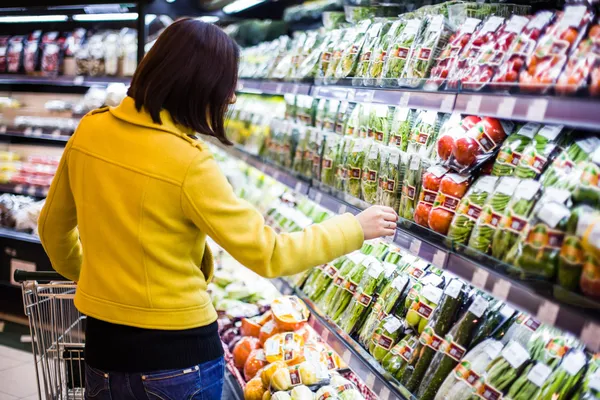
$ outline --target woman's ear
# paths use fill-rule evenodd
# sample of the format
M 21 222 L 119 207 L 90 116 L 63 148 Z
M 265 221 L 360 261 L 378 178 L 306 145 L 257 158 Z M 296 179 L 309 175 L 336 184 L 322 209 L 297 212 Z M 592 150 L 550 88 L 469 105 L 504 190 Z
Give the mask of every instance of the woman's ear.
M 235 104 L 237 100 L 237 96 L 234 92 L 233 94 L 229 101 L 229 104 Z

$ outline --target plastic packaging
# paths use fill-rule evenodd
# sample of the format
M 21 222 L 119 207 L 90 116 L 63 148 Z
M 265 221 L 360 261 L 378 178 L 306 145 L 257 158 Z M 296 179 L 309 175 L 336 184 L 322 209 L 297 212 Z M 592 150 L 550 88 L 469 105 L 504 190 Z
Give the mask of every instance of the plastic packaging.
M 384 64 L 380 84 L 382 86 L 398 86 L 398 78 L 402 77 L 405 67 L 416 41 L 424 26 L 424 21 L 421 19 L 411 19 L 406 22 L 405 27 L 395 39 L 391 45 Z
M 428 223 L 429 216 L 439 190 L 440 184 L 443 177 L 448 171 L 448 169 L 438 165 L 435 165 L 428 168 L 426 172 L 422 176 L 422 185 L 419 195 L 419 201 L 415 209 L 414 220 L 417 224 L 427 227 L 429 227 L 429 221 Z
M 440 188 L 436 197 L 428 218 L 428 224 L 431 229 L 441 234 L 446 235 L 449 229 L 452 220 L 457 210 L 461 200 L 467 191 L 470 184 L 470 177 L 451 173 L 444 176 L 440 183 Z

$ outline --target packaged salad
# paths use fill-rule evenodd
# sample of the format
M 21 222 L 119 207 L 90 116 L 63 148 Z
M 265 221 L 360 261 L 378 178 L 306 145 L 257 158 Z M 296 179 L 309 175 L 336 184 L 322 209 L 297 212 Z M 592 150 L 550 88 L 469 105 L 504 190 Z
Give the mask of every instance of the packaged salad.
M 327 132 L 334 132 L 336 127 L 336 122 L 338 117 L 338 113 L 340 106 L 340 101 L 338 100 L 332 99 L 328 101 L 328 102 L 323 120 L 323 129 Z
M 378 175 L 381 162 L 381 151 L 383 146 L 369 139 L 366 139 L 372 142 L 369 146 L 369 151 L 363 164 L 362 173 L 362 181 L 361 185 L 362 193 L 362 199 L 371 204 L 375 204 L 377 201 L 377 189 L 379 180 Z
M 418 186 L 421 180 L 422 169 L 427 169 L 427 160 L 423 160 L 418 154 L 413 154 L 407 157 L 407 166 L 405 169 L 404 179 L 402 185 L 402 190 L 399 208 L 399 216 L 405 219 L 412 220 L 418 200 L 419 194 Z
M 587 204 L 597 208 L 600 207 L 600 149 L 597 148 L 591 155 L 589 161 L 586 161 L 579 164 L 575 170 L 574 174 L 576 178 L 572 193 L 572 199 L 575 204 Z
M 334 75 L 336 79 L 343 79 L 354 76 L 359 60 L 359 56 L 364 44 L 367 39 L 367 33 L 371 24 L 371 20 L 361 20 L 358 24 L 354 33 L 352 36 L 352 44 L 344 49 L 342 53 L 341 59 L 337 67 Z
M 344 101 L 340 101 L 337 110 L 337 115 L 335 119 L 335 123 L 334 130 L 336 134 L 342 135 L 346 135 L 346 127 L 350 118 L 352 115 L 355 105 Z
M 420 19 L 409 19 L 404 27 L 396 38 L 392 42 L 388 51 L 387 57 L 384 62 L 381 78 L 379 84 L 384 87 L 391 86 L 398 86 L 398 78 L 402 77 L 405 67 L 414 46 L 416 40 L 424 27 L 424 20 Z
M 351 147 L 353 143 L 353 138 L 348 136 L 344 136 L 340 138 L 339 149 L 337 153 L 337 157 L 334 161 L 334 170 L 335 178 L 333 187 L 338 190 L 343 191 L 345 190 L 345 186 L 348 176 L 348 172 L 346 168 L 347 159 L 347 155 L 351 152 Z
M 369 134 L 369 130 L 370 118 L 371 114 L 370 112 L 372 105 L 368 104 L 361 103 L 357 106 L 359 115 L 358 118 L 358 137 L 363 138 L 367 138 Z
M 334 186 L 336 178 L 335 171 L 335 161 L 339 158 L 340 145 L 342 137 L 330 131 L 326 136 L 323 154 L 321 161 L 321 171 L 320 176 L 323 183 L 332 187 Z
M 390 145 L 394 146 L 404 152 L 407 150 L 412 124 L 415 117 L 416 111 L 414 110 L 403 107 L 395 107 L 390 127 Z
M 389 29 L 389 25 L 387 25 L 383 22 L 379 22 L 375 21 L 369 28 L 366 34 L 366 37 L 363 45 L 361 51 L 356 70 L 355 77 L 353 80 L 353 85 L 360 85 L 367 76 L 371 61 L 371 57 L 379 40 L 380 35 L 384 35 L 387 31 L 383 33 L 383 29 Z
M 330 46 L 333 35 L 333 32 L 327 32 L 323 37 L 323 40 L 319 43 L 318 39 L 316 45 L 304 59 L 297 69 L 297 79 L 305 79 L 317 77 L 323 54 L 327 51 Z
M 512 176 L 522 157 L 524 151 L 541 128 L 541 124 L 540 124 L 530 122 L 518 128 L 515 134 L 509 136 L 501 147 L 492 169 L 492 175 L 497 176 Z
M 576 48 L 583 37 L 593 17 L 593 13 L 589 11 L 586 5 L 567 5 L 563 12 L 559 12 L 556 20 L 546 31 L 544 35 L 539 41 L 533 54 L 527 61 L 526 69 L 522 70 L 519 77 L 520 87 L 529 90 L 540 92 L 547 90 L 549 86 L 556 82 L 572 50 Z
M 377 198 L 378 204 L 390 207 L 397 211 L 399 205 L 402 181 L 403 180 L 402 171 L 400 167 L 400 162 L 401 154 L 400 150 L 389 146 L 384 148 L 385 157 L 383 155 L 379 174 L 379 183 Z
M 357 251 L 348 255 L 346 259 L 332 278 L 332 280 L 325 290 L 318 304 L 319 308 L 328 315 L 334 307 L 333 301 L 336 296 L 338 291 L 345 286 L 347 280 L 349 275 L 354 268 L 361 264 L 366 257 L 366 255 L 361 252 Z
M 392 22 L 386 22 L 385 25 L 389 25 L 389 28 L 385 34 L 386 28 L 382 28 L 382 34 L 372 53 L 370 64 L 364 81 L 364 84 L 368 86 L 373 86 L 378 82 L 382 75 L 383 67 L 388 56 L 388 51 L 392 43 L 404 28 L 406 22 L 402 19 L 399 19 Z
M 546 167 L 554 158 L 560 150 L 560 145 L 562 141 L 563 135 L 566 131 L 563 125 L 544 125 L 534 137 L 531 143 L 523 150 L 523 154 L 516 168 L 514 175 L 520 179 L 538 178 L 542 173 Z
M 422 186 L 419 195 L 419 201 L 415 209 L 414 216 L 414 221 L 418 224 L 429 228 L 429 221 L 428 223 L 429 216 L 439 190 L 440 184 L 443 177 L 449 170 L 443 166 L 437 165 L 433 165 L 427 169 L 427 170 L 422 176 Z
M 335 73 L 342 59 L 343 54 L 345 50 L 349 48 L 354 42 L 358 33 L 355 27 L 350 27 L 341 31 L 341 36 L 339 40 L 333 44 L 333 51 L 330 62 L 324 75 L 325 83 L 334 83 L 336 80 Z
M 357 198 L 361 198 L 361 186 L 363 166 L 365 162 L 367 154 L 369 153 L 371 144 L 368 139 L 357 138 L 354 141 L 351 152 L 348 156 L 348 162 L 347 166 L 348 174 L 348 178 L 346 188 L 346 193 Z
M 315 117 L 315 124 L 314 126 L 318 129 L 322 129 L 324 128 L 324 124 L 325 118 L 328 112 L 329 104 L 330 100 L 328 99 L 323 98 L 318 100 L 318 104 Z
M 330 64 L 332 60 L 333 54 L 335 50 L 339 44 L 342 38 L 343 31 L 339 29 L 331 31 L 327 45 L 323 49 L 318 65 L 316 76 L 318 78 L 324 78 L 328 72 Z
M 392 115 L 389 106 L 381 104 L 375 104 L 371 106 L 367 136 L 374 139 L 378 143 L 385 145 L 387 145 L 389 141 L 390 131 L 390 122 Z
M 436 141 L 440 126 L 441 120 L 441 115 L 435 111 L 421 111 L 417 116 L 413 127 L 411 131 L 407 148 L 407 152 L 410 154 L 416 153 L 423 157 L 428 158 L 432 153 Z
M 457 210 L 461 200 L 469 188 L 471 177 L 452 173 L 444 175 L 440 183 L 440 187 L 428 218 L 428 224 L 431 229 L 441 234 L 446 235 L 449 229 L 452 220 Z
M 580 382 L 583 378 L 585 373 L 587 362 L 587 358 L 585 354 L 582 350 L 574 350 L 566 355 L 562 360 L 560 364 L 549 376 L 543 383 L 540 394 L 536 399 L 545 400 L 564 400 L 571 399 L 571 394 L 577 387 Z

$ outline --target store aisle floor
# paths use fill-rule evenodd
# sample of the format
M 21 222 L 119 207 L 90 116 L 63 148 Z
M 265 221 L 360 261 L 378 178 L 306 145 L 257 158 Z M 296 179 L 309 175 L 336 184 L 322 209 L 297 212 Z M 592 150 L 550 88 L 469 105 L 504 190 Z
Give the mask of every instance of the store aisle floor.
M 31 353 L 1 345 L 0 346 L 0 400 L 32 400 L 37 399 L 37 395 L 35 371 L 33 357 Z

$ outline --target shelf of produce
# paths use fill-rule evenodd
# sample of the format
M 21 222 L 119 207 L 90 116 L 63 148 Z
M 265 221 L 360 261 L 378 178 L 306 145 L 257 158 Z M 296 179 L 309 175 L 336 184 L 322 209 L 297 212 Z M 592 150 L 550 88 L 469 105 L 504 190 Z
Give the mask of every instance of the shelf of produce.
M 8 183 L 4 184 L 0 184 L 0 193 L 9 193 L 21 195 L 28 195 L 33 197 L 44 198 L 47 196 L 49 188 L 44 186 L 29 185 L 25 184 L 19 184 Z
M 412 399 L 410 393 L 398 383 L 352 338 L 344 332 L 328 317 L 320 312 L 311 300 L 300 290 L 294 288 L 282 277 L 271 281 L 282 294 L 294 294 L 305 302 L 311 313 L 308 323 L 315 331 L 333 350 L 337 352 L 357 377 L 361 379 L 372 392 L 381 400 L 394 399 Z
M 521 280 L 511 275 L 507 265 L 493 258 L 480 253 L 475 253 L 448 242 L 445 237 L 405 219 L 400 219 L 393 241 L 400 247 L 442 269 L 449 271 L 475 286 L 489 292 L 517 308 L 530 313 L 542 321 L 560 328 L 577 336 L 594 351 L 600 350 L 600 304 L 577 294 L 565 291 L 548 282 Z M 335 213 L 350 212 L 356 214 L 368 204 L 313 182 L 308 191 L 308 197 L 316 203 Z M 254 166 L 267 174 L 277 171 L 276 177 L 285 172 L 281 168 L 271 165 L 267 166 L 257 157 L 253 157 Z M 245 153 L 239 147 L 234 153 Z
M 282 95 L 287 94 L 308 95 L 311 89 L 311 84 L 303 83 L 278 82 L 274 81 L 264 81 L 240 79 L 238 83 L 237 91 L 247 93 L 253 93 L 271 95 Z
M 22 142 L 44 144 L 50 144 L 64 146 L 71 136 L 65 135 L 58 135 L 43 133 L 36 132 L 36 133 L 27 134 L 22 132 L 8 131 L 4 131 L 0 130 L 0 140 L 5 140 L 17 142 Z

